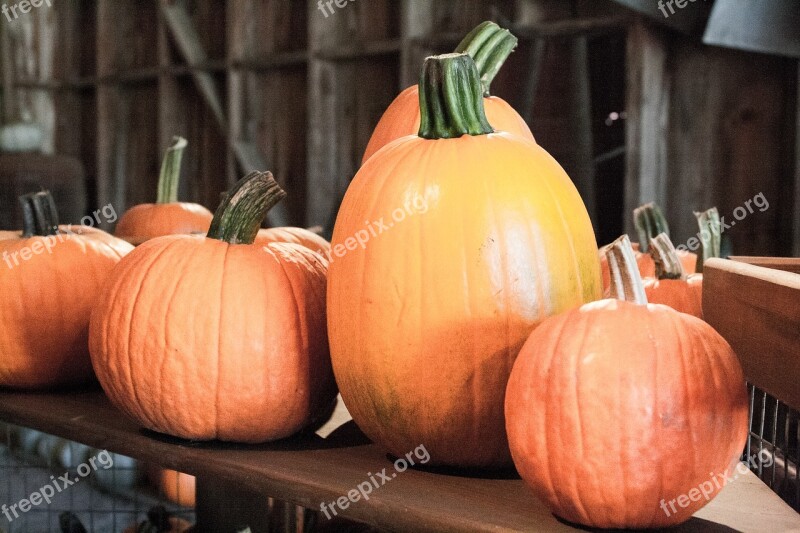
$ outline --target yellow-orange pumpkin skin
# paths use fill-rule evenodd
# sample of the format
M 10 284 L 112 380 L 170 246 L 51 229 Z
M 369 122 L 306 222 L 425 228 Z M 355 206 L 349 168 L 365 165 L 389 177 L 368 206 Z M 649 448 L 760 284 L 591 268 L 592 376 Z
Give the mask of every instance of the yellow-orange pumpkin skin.
M 4 303 L 0 308 L 0 387 L 19 389 L 40 389 L 81 384 L 91 381 L 94 376 L 86 348 L 88 339 L 89 317 L 99 298 L 103 286 L 115 265 L 132 249 L 131 245 L 98 229 L 62 225 L 57 235 L 24 237 L 18 232 L 5 232 L 0 238 L 0 285 Z
M 643 281 L 648 302 L 666 305 L 678 311 L 692 315 L 699 318 L 703 318 L 702 303 L 702 292 L 703 274 L 693 274 L 684 279 L 648 279 Z
M 506 397 L 506 421 L 512 454 L 520 475 L 554 514 L 569 521 L 597 528 L 644 528 L 665 527 L 681 523 L 708 502 L 707 498 L 692 499 L 686 507 L 668 503 L 702 486 L 712 498 L 719 490 L 717 476 L 732 475 L 748 433 L 748 403 L 745 383 L 739 362 L 727 342 L 704 321 L 657 304 L 640 305 L 614 300 L 601 300 L 548 319 L 535 330 L 522 349 L 511 374 Z
M 432 464 L 495 467 L 511 464 L 503 418 L 503 394 L 514 359 L 531 330 L 546 317 L 600 297 L 600 277 L 595 237 L 583 201 L 563 169 L 537 144 L 505 132 L 430 141 L 414 136 L 401 139 L 367 161 L 350 184 L 336 222 L 331 246 L 344 248 L 353 236 L 365 235 L 366 221 L 380 229 L 362 246 L 352 247 L 331 262 L 328 291 L 329 332 L 334 370 L 345 403 L 363 432 L 397 457 L 422 444 L 430 452 Z
M 385 146 L 398 139 L 410 135 L 416 135 L 420 128 L 419 85 L 414 85 L 401 92 L 387 109 L 373 132 L 362 160 L 363 165 L 372 155 Z M 488 120 L 495 130 L 507 132 L 533 141 L 534 137 L 524 119 L 503 99 L 495 96 L 484 97 L 485 114 Z
M 309 425 L 334 402 L 337 392 L 330 365 L 325 319 L 326 261 L 319 255 L 299 245 L 275 243 L 264 246 L 233 244 L 200 236 L 166 236 L 143 243 L 118 265 L 92 315 L 89 341 L 93 364 L 101 384 L 112 402 L 148 429 L 188 439 L 260 442 L 287 437 Z
M 154 203 L 136 205 L 124 213 L 120 218 L 115 230 L 115 235 L 137 245 L 150 239 L 161 236 L 179 234 L 204 234 L 208 231 L 213 215 L 209 210 L 199 204 L 186 202 L 173 202 L 164 204 Z
M 330 243 L 319 235 L 307 229 L 296 227 L 278 227 L 259 230 L 255 242 L 256 245 L 264 246 L 270 243 L 278 242 L 298 244 L 303 246 L 326 257 L 330 257 Z

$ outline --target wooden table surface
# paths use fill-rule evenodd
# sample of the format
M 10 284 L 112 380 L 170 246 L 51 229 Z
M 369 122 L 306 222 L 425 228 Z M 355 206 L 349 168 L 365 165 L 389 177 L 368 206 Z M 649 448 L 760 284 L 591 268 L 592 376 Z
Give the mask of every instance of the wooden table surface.
M 350 422 L 324 439 L 312 434 L 268 445 L 242 446 L 219 443 L 191 443 L 144 431 L 114 408 L 99 389 L 69 393 L 28 394 L 0 392 L 0 420 L 32 428 L 114 452 L 225 483 L 231 483 L 245 490 L 319 510 L 322 502 L 332 502 L 383 469 L 393 473 L 393 468 L 386 455 L 366 440 Z M 409 469 L 373 491 L 369 500 L 353 503 L 339 515 L 396 531 L 531 531 L 566 532 L 579 530 L 555 519 L 513 473 L 476 477 L 451 471 Z M 672 532 L 800 532 L 800 517 L 749 471 L 725 487 L 719 496 L 688 522 Z

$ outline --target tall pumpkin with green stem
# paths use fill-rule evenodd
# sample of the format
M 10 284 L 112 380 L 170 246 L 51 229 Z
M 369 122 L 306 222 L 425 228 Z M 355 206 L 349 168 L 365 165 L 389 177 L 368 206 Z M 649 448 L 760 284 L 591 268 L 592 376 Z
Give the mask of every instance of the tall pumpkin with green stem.
M 166 235 L 204 233 L 208 230 L 213 214 L 200 204 L 178 201 L 178 194 L 182 157 L 187 144 L 186 138 L 175 137 L 166 151 L 161 167 L 159 178 L 156 203 L 140 204 L 133 207 L 124 213 L 117 224 L 115 235 L 137 245 L 152 238 Z
M 493 22 L 487 21 L 480 24 L 469 33 L 456 48 L 455 53 L 467 53 L 473 58 L 478 69 L 484 100 L 485 113 L 489 121 L 496 130 L 508 132 L 533 141 L 534 138 L 525 120 L 503 99 L 491 95 L 490 88 L 492 82 L 510 54 L 516 48 L 518 40 L 511 32 L 498 26 Z M 362 165 L 376 152 L 389 143 L 404 136 L 417 134 L 420 127 L 419 85 L 413 85 L 399 94 L 383 114 L 371 137 L 362 160 Z
M 3 304 L 0 309 L 0 387 L 19 389 L 41 389 L 85 383 L 92 380 L 91 364 L 86 351 L 89 315 L 99 299 L 102 287 L 115 265 L 132 249 L 131 245 L 100 230 L 59 224 L 56 207 L 50 192 L 44 191 L 20 197 L 23 216 L 23 230 L 19 232 L 4 232 L 0 239 L 0 291 L 3 295 Z
M 329 414 L 337 392 L 329 359 L 325 307 L 327 261 L 304 246 L 282 243 L 255 246 L 254 239 L 269 208 L 286 196 L 269 173 L 253 172 L 233 187 L 215 214 L 207 236 L 174 235 L 152 239 L 138 248 L 116 269 L 91 317 L 90 350 L 95 372 L 113 403 L 148 429 L 188 439 L 262 442 L 288 437 Z
M 422 118 L 418 135 L 409 136 L 376 154 L 363 166 L 349 186 L 337 218 L 331 246 L 347 251 L 331 263 L 328 291 L 329 329 L 334 370 L 346 405 L 362 430 L 383 448 L 399 457 L 423 443 L 430 453 L 431 463 L 461 466 L 498 467 L 511 464 L 503 422 L 503 392 L 513 360 L 532 329 L 547 316 L 601 297 L 594 233 L 585 206 L 567 174 L 545 150 L 526 139 L 504 132 L 495 132 L 486 117 L 479 74 L 472 57 L 463 53 L 428 58 L 423 68 L 419 93 Z M 381 221 L 380 230 L 368 233 L 365 221 Z M 352 246 L 359 234 L 365 244 Z
M 698 222 L 700 239 L 702 245 L 701 254 L 697 256 L 696 272 L 702 273 L 704 262 L 711 258 L 719 258 L 721 255 L 721 221 L 717 207 L 713 207 L 703 212 L 694 212 Z

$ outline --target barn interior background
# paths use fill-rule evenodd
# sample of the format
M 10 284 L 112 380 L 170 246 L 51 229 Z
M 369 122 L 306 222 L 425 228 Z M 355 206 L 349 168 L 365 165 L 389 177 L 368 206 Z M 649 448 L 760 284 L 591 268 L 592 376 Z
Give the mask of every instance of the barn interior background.
M 716 205 L 729 221 L 735 209 L 761 192 L 770 204 L 726 232 L 737 254 L 774 255 L 800 254 L 800 178 L 797 137 L 798 61 L 790 47 L 760 53 L 703 44 L 703 32 L 712 2 L 691 2 L 666 18 L 649 2 L 598 0 L 351 0 L 329 11 L 314 1 L 248 0 L 53 0 L 16 17 L 3 16 L 3 106 L 5 124 L 22 121 L 37 124 L 42 131 L 41 154 L 0 155 L 1 226 L 11 229 L 18 218 L 15 196 L 41 184 L 52 189 L 68 223 L 110 203 L 118 214 L 131 205 L 152 200 L 161 155 L 173 134 L 187 136 L 182 198 L 215 208 L 223 191 L 250 169 L 271 169 L 290 196 L 269 222 L 323 226 L 330 233 L 337 206 L 360 161 L 373 126 L 399 90 L 415 82 L 423 56 L 450 50 L 475 23 L 489 18 L 510 26 L 522 41 L 493 86 L 493 91 L 516 107 L 528 121 L 539 143 L 557 158 L 577 184 L 593 218 L 600 244 L 631 228 L 631 209 L 652 199 L 664 206 L 676 242 L 684 242 L 697 231 L 692 211 Z M 761 5 L 779 12 L 792 2 L 718 2 L 756 28 Z M 782 12 L 783 22 L 796 30 L 797 20 Z

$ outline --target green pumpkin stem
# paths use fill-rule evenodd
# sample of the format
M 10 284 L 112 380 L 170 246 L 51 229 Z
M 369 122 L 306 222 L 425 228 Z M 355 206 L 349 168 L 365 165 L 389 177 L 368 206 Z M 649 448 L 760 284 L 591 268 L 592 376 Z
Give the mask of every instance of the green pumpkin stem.
M 426 139 L 438 139 L 457 138 L 467 134 L 472 135 L 485 135 L 494 131 L 485 116 L 484 105 L 479 75 L 473 59 L 467 54 L 447 54 L 427 58 L 424 64 L 419 86 L 419 91 L 421 118 L 419 136 Z
M 610 280 L 610 297 L 644 306 L 648 303 L 643 283 L 638 267 L 633 249 L 628 235 L 623 235 L 605 248 L 605 253 L 609 268 Z
M 721 223 L 719 213 L 716 207 L 713 207 L 702 213 L 698 212 L 694 213 L 698 221 L 700 238 L 702 245 L 702 252 L 698 254 L 696 266 L 696 272 L 701 273 L 703 270 L 704 263 L 707 259 L 721 257 Z
M 490 96 L 490 87 L 493 80 L 505 62 L 517 45 L 518 39 L 508 30 L 502 28 L 492 21 L 486 21 L 474 28 L 461 42 L 454 51 L 458 53 L 467 53 L 474 59 L 481 81 L 484 97 Z
M 59 223 L 57 210 L 52 195 L 48 190 L 35 193 L 30 193 L 19 197 L 19 201 L 21 206 L 23 217 L 23 237 L 56 235 L 59 231 L 58 227 Z
M 216 211 L 213 218 L 207 237 L 223 241 L 232 244 L 252 244 L 268 211 L 287 196 L 275 180 L 271 172 L 251 172 L 237 183 L 227 194 Z
M 669 237 L 666 233 L 661 233 L 650 240 L 650 248 L 649 252 L 654 261 L 655 265 L 656 277 L 661 280 L 666 279 L 685 279 L 685 272 L 678 256 L 677 251 Z
M 639 236 L 639 251 L 646 254 L 651 239 L 662 233 L 670 234 L 668 225 L 666 219 L 658 205 L 653 202 L 651 202 L 634 209 L 634 221 L 635 227 Z
M 183 137 L 175 136 L 166 151 L 162 162 L 158 184 L 157 199 L 157 204 L 173 203 L 178 201 L 178 190 L 179 186 L 181 165 L 183 153 L 188 143 Z

